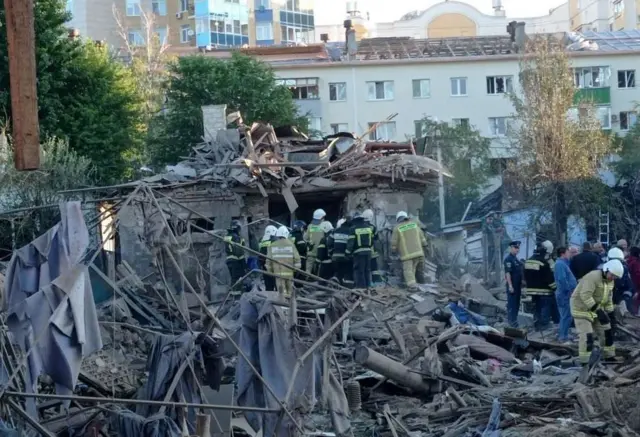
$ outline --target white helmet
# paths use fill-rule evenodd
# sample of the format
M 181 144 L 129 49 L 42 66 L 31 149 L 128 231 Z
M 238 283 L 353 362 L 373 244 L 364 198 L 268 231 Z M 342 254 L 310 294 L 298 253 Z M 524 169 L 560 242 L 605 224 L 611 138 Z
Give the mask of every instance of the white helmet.
M 290 233 L 287 227 L 283 226 L 282 226 L 278 228 L 276 234 L 277 237 L 288 238 L 290 234 Z
M 399 221 L 402 219 L 404 219 L 408 218 L 408 214 L 404 211 L 399 211 L 396 215 L 396 220 Z
M 320 225 L 320 227 L 324 233 L 326 233 L 331 231 L 334 229 L 332 224 L 328 221 L 323 221 Z
M 371 209 L 367 209 L 363 211 L 362 216 L 367 222 L 372 222 L 374 218 L 374 214 L 372 210 Z
M 610 273 L 617 278 L 622 278 L 624 272 L 624 268 L 620 260 L 615 259 L 607 262 L 603 265 L 602 270 L 605 273 Z
M 609 250 L 607 255 L 609 260 L 624 260 L 625 256 L 622 250 L 616 247 L 613 248 Z
M 343 219 L 339 219 L 337 223 L 337 227 L 339 228 L 340 227 L 345 223 L 346 223 L 346 219 L 342 218 Z
M 546 240 L 540 244 L 546 250 L 547 254 L 552 254 L 554 247 L 552 243 L 548 240 Z
M 314 211 L 313 215 L 313 219 L 316 220 L 321 220 L 325 218 L 326 216 L 326 212 L 322 209 L 318 209 Z
M 268 225 L 265 229 L 263 238 L 261 239 L 264 241 L 268 240 L 272 237 L 276 235 L 277 231 L 277 229 L 276 227 L 272 225 Z

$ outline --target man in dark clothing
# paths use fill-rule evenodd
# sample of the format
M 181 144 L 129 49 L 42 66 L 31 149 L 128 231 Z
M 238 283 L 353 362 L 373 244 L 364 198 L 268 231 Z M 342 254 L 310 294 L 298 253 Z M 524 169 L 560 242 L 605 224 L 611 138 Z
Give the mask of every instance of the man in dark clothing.
M 318 263 L 318 269 L 317 267 L 318 276 L 329 281 L 333 275 L 332 254 L 332 250 L 333 248 L 331 244 L 330 238 L 333 231 L 333 227 L 331 223 L 327 221 L 323 221 L 320 226 L 325 234 L 321 239 L 317 247 L 316 254 L 316 263 Z
M 306 226 L 305 222 L 301 220 L 296 220 L 293 224 L 293 228 L 291 233 L 290 238 L 294 243 L 296 248 L 297 249 L 301 259 L 301 270 L 305 271 L 306 265 L 307 243 L 304 239 L 304 235 Z M 294 278 L 299 279 L 304 279 L 301 274 L 296 272 L 294 274 Z
M 570 268 L 575 277 L 578 281 L 589 272 L 597 269 L 601 263 L 600 256 L 593 251 L 591 245 L 588 241 L 583 244 L 583 249 L 581 253 L 573 257 L 570 262 Z
M 504 261 L 505 276 L 507 291 L 507 306 L 508 322 L 511 327 L 518 328 L 518 316 L 522 292 L 523 266 L 517 256 L 520 249 L 521 241 L 512 241 L 509 245 L 510 252 L 507 256 Z
M 346 255 L 348 239 L 351 231 L 350 222 L 346 219 L 340 219 L 337 223 L 337 227 L 333 233 L 329 237 L 328 245 L 332 247 L 332 257 L 335 277 L 341 285 L 349 288 L 353 287 L 353 266 L 351 261 Z
M 627 262 L 630 276 L 633 283 L 637 294 L 633 297 L 632 306 L 629 310 L 632 314 L 637 315 L 638 311 L 638 293 L 640 290 L 640 248 L 633 246 L 635 247 L 631 247 L 629 257 L 628 255 Z
M 367 223 L 360 213 L 356 213 L 352 223 L 351 231 L 349 236 L 347 248 L 347 254 L 353 255 L 353 267 L 355 286 L 357 288 L 369 288 L 371 285 L 371 260 L 373 241 L 373 227 Z
M 259 244 L 259 252 L 265 257 L 260 257 L 259 261 L 259 265 L 261 270 L 266 271 L 266 257 L 268 254 L 268 249 L 272 242 L 275 241 L 275 235 L 277 231 L 277 227 L 270 225 L 266 227 L 266 228 L 262 239 Z M 275 278 L 271 275 L 267 273 L 262 275 L 266 291 L 276 291 L 275 282 Z
M 534 304 L 534 325 L 536 330 L 542 331 L 548 328 L 551 315 L 552 307 L 555 303 L 553 299 L 553 295 L 556 287 L 554 275 L 552 268 L 547 257 L 547 249 L 541 244 L 536 250 L 531 258 L 525 261 L 524 272 L 524 276 L 527 288 L 527 294 L 531 296 Z
M 244 251 L 242 246 L 245 246 L 245 240 L 240 236 L 241 226 L 240 221 L 233 220 L 224 239 L 225 243 L 226 262 L 231 278 L 231 284 L 232 286 L 246 274 L 246 264 Z
M 615 247 L 608 251 L 608 260 L 617 259 L 622 263 L 624 269 L 624 273 L 622 277 L 617 279 L 614 281 L 613 300 L 614 305 L 618 305 L 623 301 L 625 302 L 628 310 L 631 310 L 632 306 L 632 298 L 635 293 L 635 288 L 630 273 L 629 267 L 625 259 L 625 255 L 622 249 Z

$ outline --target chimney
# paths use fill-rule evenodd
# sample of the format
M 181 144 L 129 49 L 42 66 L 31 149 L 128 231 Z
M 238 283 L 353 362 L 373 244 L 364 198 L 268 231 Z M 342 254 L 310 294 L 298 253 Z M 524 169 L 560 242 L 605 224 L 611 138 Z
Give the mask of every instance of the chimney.
M 515 37 L 514 41 L 518 51 L 523 52 L 525 48 L 526 38 L 525 28 L 526 22 L 517 22 L 515 28 Z

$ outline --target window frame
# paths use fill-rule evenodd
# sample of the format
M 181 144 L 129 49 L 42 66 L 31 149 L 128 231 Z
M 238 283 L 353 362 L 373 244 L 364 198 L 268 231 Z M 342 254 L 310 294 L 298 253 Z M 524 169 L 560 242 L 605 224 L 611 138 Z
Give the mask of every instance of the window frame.
M 394 100 L 395 96 L 394 81 L 384 80 L 379 81 L 366 81 L 367 89 L 367 101 L 390 101 Z M 378 92 L 378 84 L 381 84 L 383 93 L 383 98 L 377 98 Z M 372 98 L 372 89 L 374 92 L 374 98 Z M 390 92 L 391 96 L 387 96 L 388 92 Z
M 371 141 L 393 141 L 397 135 L 397 126 L 395 121 L 388 121 L 384 122 L 369 122 L 368 126 L 370 130 L 369 137 Z M 384 125 L 386 131 L 388 127 L 393 127 L 393 135 L 390 136 L 390 138 L 381 138 L 377 130 Z M 373 129 L 373 125 L 377 125 L 375 129 Z M 384 132 L 388 134 L 390 132 Z
M 610 87 L 611 81 L 611 66 L 595 66 L 575 67 L 573 68 L 574 86 L 578 89 L 597 89 Z M 603 77 L 599 86 L 594 86 L 595 83 L 593 75 L 597 68 L 598 72 L 598 77 L 603 76 Z M 588 81 L 591 83 L 590 87 L 585 85 L 587 81 L 586 73 L 592 74 Z
M 495 117 L 488 117 L 489 133 L 491 137 L 504 137 L 507 135 L 508 131 L 508 123 L 509 117 L 503 116 L 499 116 Z M 504 120 L 504 133 L 494 132 L 492 128 L 492 127 L 496 127 L 495 122 L 499 120 Z M 491 121 L 493 120 L 494 122 Z
M 165 0 L 153 0 L 151 1 L 152 11 L 153 13 L 159 16 L 166 16 L 167 14 L 167 1 Z M 158 5 L 155 8 L 154 10 L 154 5 Z M 156 11 L 157 8 L 157 13 Z
M 188 33 L 191 28 L 190 24 L 185 24 L 180 26 L 180 43 L 182 44 L 189 43 L 190 41 L 190 37 Z M 184 35 L 186 35 L 186 39 L 183 38 Z
M 450 97 L 468 97 L 468 77 L 464 77 L 460 76 L 461 77 L 450 77 Z M 453 87 L 454 81 L 456 81 L 456 89 L 457 93 L 454 94 Z M 464 93 L 461 93 L 461 84 L 464 80 Z
M 431 98 L 431 94 L 430 79 L 426 78 L 421 79 L 412 79 L 412 94 L 414 99 L 426 99 Z M 427 88 L 426 95 L 424 95 L 424 88 L 423 86 L 425 82 Z M 416 84 L 419 90 L 419 95 L 416 95 Z
M 286 86 L 291 91 L 293 100 L 319 100 L 320 96 L 319 77 L 303 77 L 301 78 L 288 78 L 276 79 L 276 84 Z M 302 88 L 306 88 L 306 96 L 303 98 Z M 310 93 L 310 88 L 315 90 L 315 94 L 312 92 Z M 311 93 L 312 97 L 308 97 Z
M 618 89 L 635 89 L 636 87 L 636 80 L 635 76 L 636 70 L 634 69 L 627 69 L 625 70 L 618 70 L 617 73 L 617 79 Z M 621 81 L 620 78 L 621 72 L 622 74 L 623 72 L 624 76 L 623 82 L 624 80 L 625 85 L 629 83 L 630 81 L 629 79 L 631 75 L 632 77 L 632 85 L 629 86 L 620 86 Z
M 136 17 L 141 16 L 141 0 L 127 0 L 126 5 L 126 10 L 125 12 L 127 17 Z
M 330 127 L 332 134 L 336 134 L 340 132 L 349 132 L 349 127 L 348 123 L 330 123 Z M 340 130 L 340 126 L 345 126 L 346 128 L 342 130 L 341 128 Z
M 638 115 L 637 111 L 620 111 L 619 115 L 619 119 L 620 131 L 627 132 L 633 129 L 634 127 L 638 122 Z M 625 114 L 626 122 L 627 125 L 625 129 L 622 127 L 623 121 L 623 114 Z M 631 125 L 629 122 L 629 115 L 633 115 L 634 121 Z
M 470 120 L 471 119 L 467 118 L 463 117 L 464 118 L 452 118 L 452 123 L 454 127 L 464 127 L 469 128 L 471 127 Z
M 503 95 L 513 93 L 513 75 L 497 75 L 493 76 L 486 76 L 487 95 Z M 504 81 L 503 86 L 503 92 L 498 91 L 498 82 L 501 78 Z M 493 91 L 492 93 L 489 86 L 493 85 Z
M 329 82 L 329 101 L 334 102 L 343 102 L 347 101 L 347 86 L 346 82 Z M 332 99 L 332 87 L 333 87 L 336 99 Z M 342 88 L 342 98 L 340 98 L 340 94 L 339 89 Z
M 256 24 L 256 41 L 274 40 L 274 31 L 272 22 L 260 22 Z M 265 32 L 268 37 L 265 38 Z M 262 35 L 259 34 L 262 33 Z

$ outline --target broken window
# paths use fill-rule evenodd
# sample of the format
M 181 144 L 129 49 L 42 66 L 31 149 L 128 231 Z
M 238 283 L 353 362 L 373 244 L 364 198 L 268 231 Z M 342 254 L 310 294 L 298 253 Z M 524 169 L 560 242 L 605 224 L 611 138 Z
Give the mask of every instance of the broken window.
M 297 79 L 281 79 L 276 81 L 278 85 L 283 85 L 289 88 L 294 99 L 304 100 L 315 99 L 319 98 L 318 78 L 299 78 Z
M 595 88 L 608 87 L 610 78 L 610 69 L 608 66 L 604 67 L 595 66 L 597 67 L 580 67 L 574 69 L 574 85 L 578 88 Z
M 618 74 L 618 88 L 635 88 L 635 70 L 619 70 L 617 74 Z
M 394 97 L 394 85 L 393 81 L 376 81 L 374 82 L 367 82 L 368 100 L 392 100 Z
M 635 111 L 625 111 L 619 113 L 620 130 L 627 131 L 633 128 L 637 121 L 637 115 Z
M 509 167 L 510 163 L 515 160 L 512 158 L 494 158 L 489 160 L 490 170 L 490 174 L 493 176 L 501 176 Z
M 347 132 L 349 131 L 348 124 L 346 123 L 337 123 L 333 124 L 330 124 L 330 127 L 333 134 L 336 134 L 340 132 Z
M 509 93 L 513 91 L 513 76 L 490 76 L 486 78 L 487 86 L 487 94 L 493 95 L 498 94 L 502 94 Z
M 346 82 L 341 82 L 337 83 L 329 83 L 329 93 L 330 101 L 346 101 Z
M 396 122 L 383 122 L 377 124 L 376 128 L 371 131 L 369 136 L 372 141 L 391 141 L 395 139 L 396 133 Z M 376 123 L 369 123 L 369 129 L 373 128 L 376 124 Z

